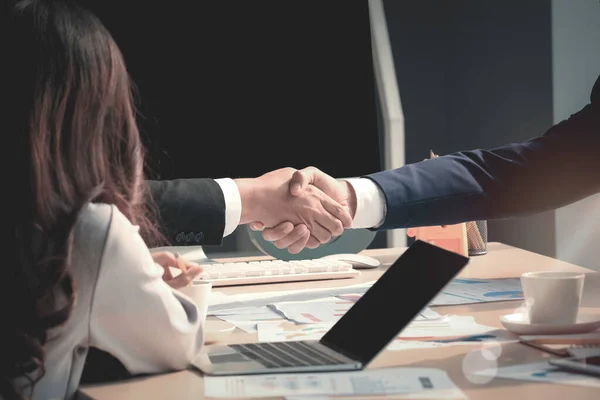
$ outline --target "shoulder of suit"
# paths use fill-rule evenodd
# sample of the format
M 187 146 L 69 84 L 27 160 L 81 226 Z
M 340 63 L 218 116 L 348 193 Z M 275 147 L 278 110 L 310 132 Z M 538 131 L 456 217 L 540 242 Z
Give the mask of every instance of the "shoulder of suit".
M 591 103 L 598 107 L 600 107 L 600 76 L 599 76 L 596 81 L 593 87 L 591 95 Z

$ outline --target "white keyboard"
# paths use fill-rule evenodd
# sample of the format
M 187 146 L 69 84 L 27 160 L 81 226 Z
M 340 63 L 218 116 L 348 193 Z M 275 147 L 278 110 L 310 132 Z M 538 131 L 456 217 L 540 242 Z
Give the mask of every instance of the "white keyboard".
M 351 264 L 335 260 L 316 259 L 311 260 L 286 261 L 276 260 L 248 262 L 200 264 L 204 269 L 197 280 L 210 281 L 215 286 L 247 285 L 252 284 L 286 282 L 353 278 L 360 275 L 360 271 L 354 270 Z

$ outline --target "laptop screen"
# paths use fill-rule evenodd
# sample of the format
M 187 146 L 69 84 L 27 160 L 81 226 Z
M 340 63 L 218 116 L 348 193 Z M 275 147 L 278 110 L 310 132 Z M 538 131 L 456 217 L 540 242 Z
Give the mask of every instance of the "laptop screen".
M 417 241 L 394 263 L 335 325 L 321 338 L 321 343 L 347 356 L 355 359 L 366 365 L 400 333 L 469 262 L 468 258 L 422 241 Z

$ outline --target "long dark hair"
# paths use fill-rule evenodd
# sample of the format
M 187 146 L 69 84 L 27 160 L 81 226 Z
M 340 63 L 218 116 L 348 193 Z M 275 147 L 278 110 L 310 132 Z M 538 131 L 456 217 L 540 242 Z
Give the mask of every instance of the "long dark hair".
M 138 225 L 147 243 L 158 243 L 160 236 L 148 219 L 149 206 L 143 191 L 143 149 L 136 123 L 130 83 L 122 55 L 109 33 L 98 19 L 71 0 L 23 0 L 3 5 L 9 44 L 1 63 L 9 83 L 5 93 L 10 102 L 7 116 L 0 119 L 3 140 L 17 156 L 12 171 L 15 184 L 10 189 L 13 209 L 6 212 L 9 219 L 0 223 L 9 225 L 12 231 L 5 248 L 6 255 L 0 279 L 0 396 L 11 400 L 25 397 L 14 381 L 25 377 L 33 385 L 44 375 L 45 347 L 48 331 L 66 322 L 71 314 L 76 296 L 76 289 L 70 272 L 74 225 L 81 209 L 89 202 L 113 203 L 134 224 Z M 65 306 L 57 307 L 56 294 L 68 298 Z

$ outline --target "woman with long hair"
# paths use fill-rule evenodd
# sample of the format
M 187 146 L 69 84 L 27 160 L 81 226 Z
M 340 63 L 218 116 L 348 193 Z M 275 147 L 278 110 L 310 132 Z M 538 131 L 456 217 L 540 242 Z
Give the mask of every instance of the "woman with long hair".
M 129 77 L 118 47 L 100 21 L 71 0 L 23 0 L 4 4 L 4 24 L 9 42 L 2 58 L 3 69 L 9 84 L 1 89 L 10 101 L 7 115 L 0 120 L 2 134 L 15 155 L 16 163 L 10 172 L 14 182 L 10 190 L 11 205 L 4 222 L 11 230 L 5 249 L 7 255 L 0 284 L 0 397 L 5 400 L 27 398 L 70 398 L 76 392 L 88 349 L 93 346 L 113 355 L 133 374 L 158 372 L 186 368 L 203 344 L 203 327 L 194 304 L 162 279 L 164 270 L 156 264 L 146 244 L 159 244 L 160 239 L 149 212 L 152 208 L 144 196 L 143 148 L 136 124 Z

